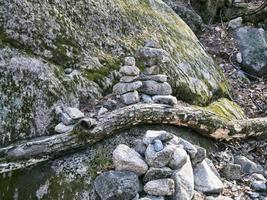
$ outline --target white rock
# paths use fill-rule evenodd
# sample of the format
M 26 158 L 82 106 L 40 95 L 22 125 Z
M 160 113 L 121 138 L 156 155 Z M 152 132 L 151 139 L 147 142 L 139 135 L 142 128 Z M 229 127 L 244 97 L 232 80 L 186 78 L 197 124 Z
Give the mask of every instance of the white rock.
M 108 112 L 108 109 L 104 108 L 106 107 L 101 107 L 98 113 L 98 116 L 100 116 Z
M 75 120 L 80 119 L 84 117 L 84 113 L 79 110 L 78 108 L 74 108 L 68 107 L 66 110 L 66 112 L 71 118 Z
M 223 184 L 221 181 L 215 174 L 211 169 L 205 160 L 203 162 L 195 166 L 194 171 L 194 180 L 195 190 L 205 193 L 217 193 L 219 194 L 223 189 Z
M 170 163 L 169 162 L 169 167 L 175 170 L 179 169 L 187 162 L 187 158 L 188 156 L 185 150 L 179 147 L 176 147 L 172 156 Z
M 239 64 L 241 64 L 243 61 L 242 57 L 242 53 L 238 52 L 236 55 L 236 59 Z
M 149 182 L 145 184 L 144 189 L 145 192 L 151 195 L 159 196 L 172 195 L 175 191 L 175 184 L 173 179 L 160 179 L 156 180 L 150 181 Z
M 169 140 L 173 138 L 173 135 L 171 133 L 164 131 L 160 131 L 148 130 L 145 135 L 143 139 L 143 143 L 147 145 L 148 145 L 154 142 L 154 140 L 158 139 L 164 142 Z
M 175 194 L 173 195 L 173 199 L 178 200 L 190 200 L 193 198 L 194 192 L 194 178 L 193 171 L 191 163 L 190 158 L 188 155 L 187 158 L 186 162 L 183 167 L 178 170 L 176 170 L 172 177 L 174 179 L 175 183 Z
M 238 18 L 233 19 L 229 21 L 229 25 L 228 26 L 233 29 L 235 29 L 241 27 L 242 25 L 243 20 L 242 17 L 238 17 Z
M 138 175 L 140 175 L 145 174 L 148 169 L 148 167 L 144 160 L 142 158 L 140 154 L 135 151 L 135 150 L 128 147 L 127 145 L 121 144 L 114 150 L 113 155 L 113 162 L 116 170 L 125 170 L 134 172 Z
M 60 133 L 65 133 L 71 131 L 74 127 L 74 125 L 68 125 L 68 126 L 64 124 L 62 122 L 58 124 L 55 128 L 55 132 Z

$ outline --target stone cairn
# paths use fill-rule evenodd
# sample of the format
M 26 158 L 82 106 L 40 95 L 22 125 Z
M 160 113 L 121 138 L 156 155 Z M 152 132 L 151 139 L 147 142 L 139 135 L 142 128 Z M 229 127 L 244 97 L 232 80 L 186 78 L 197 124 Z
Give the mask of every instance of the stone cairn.
M 142 86 L 142 82 L 138 80 L 139 78 L 140 72 L 139 68 L 135 66 L 135 58 L 131 57 L 126 57 L 124 60 L 124 66 L 121 67 L 119 72 L 122 76 L 119 83 L 115 85 L 114 84 L 113 91 L 114 93 L 120 96 L 120 99 L 123 104 L 129 105 L 134 104 L 139 102 L 140 100 L 139 94 L 137 90 Z
M 137 57 L 144 60 L 145 68 L 143 73 L 141 74 L 140 79 L 143 83 L 140 91 L 142 94 L 141 98 L 144 103 L 155 103 L 173 105 L 177 104 L 177 100 L 176 97 L 172 96 L 172 89 L 170 85 L 167 81 L 167 76 L 163 74 L 160 74 L 160 61 L 166 59 L 168 56 L 167 52 L 162 49 L 156 49 L 156 43 L 152 41 L 147 41 L 144 47 L 138 50 Z
M 155 44 L 150 41 L 145 44 L 145 47 L 141 48 L 137 53 L 137 56 L 144 60 L 145 68 L 143 73 L 141 75 L 139 68 L 135 66 L 135 57 L 126 57 L 124 62 L 124 66 L 120 67 L 120 73 L 122 76 L 119 83 L 113 87 L 113 92 L 118 95 L 120 95 L 120 99 L 123 104 L 129 105 L 134 104 L 139 102 L 148 103 L 154 103 L 165 104 L 173 106 L 178 103 L 176 97 L 172 96 L 172 89 L 170 85 L 167 81 L 167 76 L 163 74 L 160 74 L 160 69 L 158 61 L 162 59 L 163 55 L 167 54 L 164 50 L 155 48 Z
M 123 144 L 118 145 L 113 154 L 113 162 L 115 170 L 111 171 L 105 172 L 98 176 L 95 181 L 95 191 L 102 200 L 114 199 L 119 200 L 162 200 L 166 199 L 175 200 L 189 200 L 193 198 L 195 191 L 206 193 L 219 194 L 223 189 L 223 184 L 220 179 L 218 173 L 210 160 L 206 158 L 206 151 L 203 147 L 196 146 L 185 140 L 165 131 L 156 131 L 148 130 L 142 140 L 136 140 L 135 148 L 131 148 Z

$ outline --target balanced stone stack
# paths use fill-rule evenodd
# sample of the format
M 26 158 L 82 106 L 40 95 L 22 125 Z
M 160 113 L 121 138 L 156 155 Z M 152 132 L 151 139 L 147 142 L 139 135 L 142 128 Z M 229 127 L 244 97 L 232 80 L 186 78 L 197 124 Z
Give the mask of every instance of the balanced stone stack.
M 167 58 L 167 53 L 163 49 L 159 49 L 155 48 L 156 46 L 155 42 L 148 41 L 145 45 L 145 47 L 141 48 L 137 53 L 138 58 L 144 61 L 145 67 L 144 71 L 140 78 L 143 84 L 139 91 L 142 92 L 142 101 L 146 103 L 156 103 L 174 105 L 178 103 L 176 97 L 172 96 L 172 89 L 169 83 L 167 83 L 167 76 L 163 74 L 159 74 L 160 72 L 160 61 Z
M 217 174 L 218 173 L 210 160 L 206 159 L 206 153 L 205 149 L 194 145 L 185 140 L 165 131 L 154 131 L 148 130 L 142 140 L 137 140 L 134 148 L 131 148 L 126 145 L 121 144 L 114 150 L 113 155 L 114 171 L 105 172 L 96 178 L 95 183 L 95 190 L 102 200 L 114 199 L 119 200 L 162 200 L 166 199 L 175 200 L 189 200 L 193 198 L 195 191 L 206 193 L 219 194 L 223 189 L 223 184 Z
M 113 92 L 118 95 L 120 95 L 120 99 L 123 104 L 129 105 L 134 104 L 139 102 L 140 100 L 139 94 L 137 90 L 142 86 L 142 82 L 138 80 L 139 78 L 140 72 L 139 68 L 135 66 L 135 58 L 133 57 L 126 57 L 124 61 L 125 61 L 124 64 L 125 65 L 120 68 L 120 73 L 122 76 L 119 83 L 115 84 L 113 88 Z
M 60 121 L 61 121 L 55 128 L 55 132 L 59 133 L 63 133 L 71 131 L 76 123 L 83 118 L 84 118 L 84 113 L 82 112 L 77 108 L 67 107 L 69 108 L 67 108 L 63 110 L 60 108 L 58 108 L 58 114 L 60 114 Z

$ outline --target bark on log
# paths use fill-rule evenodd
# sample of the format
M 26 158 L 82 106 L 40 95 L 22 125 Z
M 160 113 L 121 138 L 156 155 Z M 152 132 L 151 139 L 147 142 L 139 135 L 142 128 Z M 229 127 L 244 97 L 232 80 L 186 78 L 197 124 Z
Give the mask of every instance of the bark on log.
M 112 112 L 108 113 L 98 120 L 97 125 L 93 128 L 87 128 L 82 121 L 76 125 L 73 131 L 44 138 L 37 138 L 32 141 L 24 142 L 0 149 L 0 173 L 26 167 L 49 159 L 60 155 L 69 151 L 73 151 L 74 149 L 83 148 L 93 144 L 105 138 L 110 136 L 120 130 L 129 128 L 135 125 L 148 124 L 168 124 L 186 127 L 190 128 L 205 136 L 220 140 L 230 140 L 234 138 L 245 138 L 249 136 L 267 135 L 267 118 L 261 118 L 238 120 L 231 121 L 216 114 L 200 107 L 177 105 L 174 107 L 158 104 L 136 104 L 119 109 Z

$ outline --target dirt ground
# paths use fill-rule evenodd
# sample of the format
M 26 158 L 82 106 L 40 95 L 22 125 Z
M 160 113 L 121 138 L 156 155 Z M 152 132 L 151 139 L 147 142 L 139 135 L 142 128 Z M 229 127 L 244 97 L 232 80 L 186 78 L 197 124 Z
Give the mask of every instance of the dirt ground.
M 218 24 L 210 25 L 204 28 L 202 32 L 197 35 L 199 39 L 203 45 L 206 51 L 213 57 L 215 61 L 223 70 L 226 76 L 230 83 L 232 90 L 232 100 L 239 104 L 242 108 L 249 118 L 260 117 L 267 117 L 267 77 L 256 77 L 242 71 L 240 64 L 236 60 L 236 54 L 238 53 L 238 49 L 233 38 L 232 30 L 228 29 L 225 23 Z

